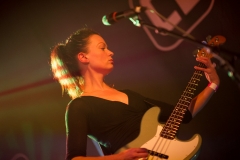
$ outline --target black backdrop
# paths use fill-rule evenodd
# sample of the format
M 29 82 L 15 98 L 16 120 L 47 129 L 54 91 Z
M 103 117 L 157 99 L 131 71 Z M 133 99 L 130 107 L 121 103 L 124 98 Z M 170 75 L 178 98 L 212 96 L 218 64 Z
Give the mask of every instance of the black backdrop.
M 167 17 L 175 10 L 181 18 L 177 24 L 185 30 L 189 29 L 201 16 L 205 15 L 189 33 L 199 40 L 205 40 L 207 35 L 223 35 L 228 40 L 220 47 L 228 52 L 219 53 L 225 61 L 230 63 L 236 73 L 239 73 L 240 63 L 238 57 L 240 31 L 239 30 L 239 4 L 235 1 L 186 1 L 180 1 L 154 0 L 150 1 L 104 0 L 40 2 L 11 1 L 0 1 L 0 37 L 1 41 L 0 54 L 0 149 L 0 160 L 24 159 L 37 160 L 41 159 L 48 160 L 52 159 L 56 160 L 64 159 L 65 153 L 65 131 L 64 118 L 65 108 L 70 99 L 66 94 L 62 96 L 60 85 L 53 80 L 49 65 L 49 56 L 51 47 L 60 42 L 64 41 L 71 33 L 84 26 L 88 26 L 99 32 L 105 39 L 109 47 L 114 53 L 115 67 L 113 72 L 106 77 L 106 82 L 118 89 L 127 88 L 136 91 L 145 96 L 161 100 L 174 105 L 178 100 L 193 73 L 193 67 L 196 63 L 192 53 L 200 46 L 184 41 L 169 50 L 160 49 L 158 45 L 165 49 L 178 40 L 169 36 L 157 35 L 150 31 L 153 38 L 159 44 L 154 44 L 143 28 L 134 26 L 128 19 L 124 19 L 111 26 L 104 26 L 101 21 L 103 15 L 116 11 L 122 11 L 131 7 L 149 2 L 160 13 Z M 235 159 L 239 158 L 239 139 L 238 134 L 240 117 L 238 113 L 240 104 L 240 92 L 237 81 L 229 77 L 224 67 L 218 65 L 217 70 L 221 79 L 221 85 L 217 92 L 203 110 L 188 124 L 180 126 L 179 139 L 187 140 L 197 133 L 202 136 L 203 142 L 199 159 Z M 196 94 L 208 84 L 204 78 L 197 89 Z M 90 140 L 88 154 L 93 155 L 97 154 Z M 146 13 L 140 13 L 141 18 L 152 24 Z M 190 11 L 185 13 L 181 5 L 191 7 L 195 2 Z M 213 58 L 217 64 L 220 59 Z M 214 6 L 209 9 L 210 4 Z

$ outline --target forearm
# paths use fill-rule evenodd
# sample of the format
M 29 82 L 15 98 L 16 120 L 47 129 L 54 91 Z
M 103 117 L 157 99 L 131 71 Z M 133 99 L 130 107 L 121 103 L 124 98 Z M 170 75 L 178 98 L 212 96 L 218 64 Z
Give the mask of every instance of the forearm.
M 196 69 L 204 72 L 207 79 L 210 83 L 214 83 L 210 86 L 207 86 L 203 91 L 194 98 L 192 100 L 189 106 L 189 109 L 192 114 L 193 117 L 203 108 L 212 96 L 215 93 L 216 89 L 215 87 L 219 86 L 220 82 L 220 80 L 215 69 L 216 64 L 212 64 L 212 63 L 209 58 L 203 57 L 198 57 L 196 60 L 202 63 L 206 66 L 206 68 L 202 68 L 197 66 L 193 67 Z
M 215 90 L 209 87 L 206 87 L 203 91 L 194 98 L 192 100 L 189 106 L 189 109 L 192 114 L 193 117 L 205 106 L 215 92 Z M 219 85 L 219 84 L 220 83 L 216 84 Z

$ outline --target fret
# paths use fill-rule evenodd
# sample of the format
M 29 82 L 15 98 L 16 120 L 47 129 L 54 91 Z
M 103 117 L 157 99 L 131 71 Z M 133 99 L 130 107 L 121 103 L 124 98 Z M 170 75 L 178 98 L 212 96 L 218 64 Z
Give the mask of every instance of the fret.
M 191 102 L 183 99 L 178 100 L 180 101 L 184 101 L 183 102 L 191 104 L 189 103 Z
M 185 99 L 190 99 L 187 101 L 191 101 L 192 99 L 192 97 L 188 97 L 188 96 L 183 95 L 182 94 L 181 99 L 187 100 Z
M 184 110 L 186 111 L 186 108 L 188 108 L 182 105 L 179 105 L 174 108 L 181 110 L 179 109 Z
M 180 110 L 175 110 L 174 109 L 173 114 L 180 114 L 185 112 L 183 110 L 183 112 Z
M 177 128 L 178 126 L 179 125 L 171 124 L 166 124 L 167 127 L 175 128 L 173 127 Z
M 175 110 L 177 111 L 174 111 L 180 113 L 185 114 L 186 109 L 181 109 L 180 111 L 176 109 Z
M 166 128 L 166 132 L 167 131 L 166 133 L 172 133 L 176 133 L 176 132 L 178 128 L 175 129 L 175 130 L 172 128 Z
M 197 75 L 202 76 L 204 74 L 200 73 L 194 73 Z
M 183 105 L 185 104 L 176 103 L 182 106 L 188 107 L 188 105 Z
M 185 113 L 185 111 L 181 112 L 182 111 L 173 111 L 172 115 L 173 113 L 173 115 L 176 114 L 181 114 Z
M 174 136 L 176 134 L 176 130 L 174 133 L 172 130 L 166 130 L 164 134 L 163 132 L 163 135 L 170 136 Z
M 180 119 L 176 119 L 179 121 L 168 121 L 170 122 L 166 124 L 172 124 L 176 125 L 180 124 L 182 120 Z
M 191 87 L 190 89 L 189 87 L 186 89 L 190 92 L 194 92 L 196 89 Z
M 185 91 L 183 92 L 186 93 L 193 95 L 193 93 Z
M 175 110 L 177 111 L 180 110 L 185 112 L 186 111 L 186 107 L 180 106 L 176 106 L 174 110 L 172 111 L 176 111 Z
M 176 121 L 171 121 L 174 122 L 174 124 L 180 124 L 181 120 L 178 121 L 180 122 Z M 169 124 L 171 122 L 170 120 Z
M 200 81 L 200 79 L 198 78 L 191 78 L 193 79 L 191 80 Z
M 173 111 L 173 113 L 185 113 L 186 109 L 186 107 L 181 108 L 177 107 L 179 108 L 175 108 Z
M 168 139 L 174 139 L 175 135 L 176 134 L 172 135 L 163 135 L 165 134 L 161 135 L 161 137 Z
M 179 119 L 183 118 L 183 116 L 174 114 L 171 116 L 174 116 L 174 118 L 178 118 Z
M 191 79 L 193 80 L 190 80 L 190 82 L 194 82 L 194 83 L 198 84 L 199 81 L 195 79 Z
M 177 119 L 175 116 L 174 118 L 171 114 L 171 118 L 170 116 L 169 121 L 179 123 L 177 122 L 181 122 L 181 119 Z
M 174 115 L 182 117 L 183 115 L 184 117 L 185 112 L 186 111 L 182 112 L 175 112 L 171 113 L 173 114 L 174 117 Z
M 173 114 L 174 115 L 175 114 L 183 114 L 185 112 L 177 111 L 173 111 L 172 115 Z M 181 116 L 183 115 L 179 115 Z
M 183 112 L 179 112 L 175 113 L 178 114 L 180 116 L 184 116 L 185 112 L 186 111 L 181 111 Z M 173 112 L 173 114 L 174 114 L 174 113 Z
M 174 133 L 173 135 L 169 134 L 164 134 L 163 137 L 169 139 L 173 139 L 174 137 Z
M 183 117 L 176 115 L 172 114 L 173 118 L 176 120 L 176 119 L 180 121 L 181 121 L 181 118 Z M 176 122 L 178 121 L 173 121 Z
M 192 83 L 189 82 L 189 84 L 196 85 L 194 86 L 198 86 L 198 84 Z
M 186 89 L 186 92 L 191 93 L 193 94 L 196 89 L 192 88 L 188 89 Z

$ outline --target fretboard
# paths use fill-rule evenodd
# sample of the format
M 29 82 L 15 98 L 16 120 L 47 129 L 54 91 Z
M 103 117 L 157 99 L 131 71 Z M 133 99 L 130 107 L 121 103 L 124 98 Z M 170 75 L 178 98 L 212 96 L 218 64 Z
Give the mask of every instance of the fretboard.
M 195 70 L 193 75 L 188 83 L 187 87 L 186 88 L 180 98 L 178 102 L 170 116 L 163 128 L 160 134 L 160 136 L 168 139 L 174 139 L 176 135 L 178 129 L 182 121 L 192 99 L 194 95 L 194 93 L 199 83 L 201 78 L 204 73 L 202 71 L 196 70 Z M 198 67 L 206 68 L 206 67 L 203 63 L 199 63 Z

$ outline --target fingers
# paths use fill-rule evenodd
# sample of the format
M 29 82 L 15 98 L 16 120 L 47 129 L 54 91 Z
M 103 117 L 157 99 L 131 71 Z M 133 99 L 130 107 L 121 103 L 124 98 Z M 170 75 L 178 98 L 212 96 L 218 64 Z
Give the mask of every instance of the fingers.
M 135 149 L 136 157 L 141 158 L 149 156 L 148 155 L 148 150 L 144 148 L 135 148 L 134 151 Z
M 207 68 L 203 68 L 196 66 L 193 67 L 196 69 L 204 72 L 206 77 L 209 82 L 213 82 L 217 84 L 219 84 L 220 81 L 216 71 L 215 69 L 216 65 L 215 63 L 212 63 L 210 59 L 205 57 L 200 57 L 196 58 L 197 61 L 203 63 L 206 67 Z
M 148 150 L 145 148 L 135 148 L 137 152 L 142 153 L 148 153 Z
M 210 68 L 215 68 L 216 64 L 215 63 L 213 64 L 209 58 L 203 57 L 199 57 L 195 59 L 197 60 L 197 61 L 202 63 L 205 64 L 206 67 L 208 68 L 212 67 Z
M 216 64 L 213 64 L 210 59 L 209 59 L 205 57 L 199 57 L 201 58 L 196 58 L 197 61 L 202 63 L 207 67 L 205 68 L 204 68 L 196 66 L 194 67 L 195 69 L 203 71 L 207 73 L 207 75 L 210 71 L 211 73 L 211 70 L 215 70 L 215 68 Z
M 124 159 L 131 160 L 146 159 L 144 158 L 148 157 L 148 150 L 144 148 L 132 148 L 127 150 L 126 150 L 123 152 L 122 153 L 123 155 L 121 156 L 125 157 L 121 159 Z

